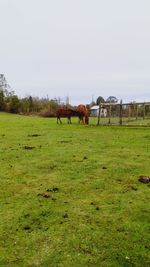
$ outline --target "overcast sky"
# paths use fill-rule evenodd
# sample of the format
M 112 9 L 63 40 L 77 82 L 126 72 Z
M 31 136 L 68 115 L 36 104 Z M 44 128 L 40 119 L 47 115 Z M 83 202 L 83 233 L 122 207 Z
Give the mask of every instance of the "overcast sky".
M 75 104 L 80 103 L 91 103 L 92 95 L 95 100 L 100 94 L 105 98 L 111 95 L 121 98 L 125 101 L 137 100 L 150 100 L 150 0 L 0 0 L 0 73 L 3 73 L 11 86 L 19 96 L 25 96 L 30 94 L 36 96 L 62 97 L 69 96 L 71 103 Z

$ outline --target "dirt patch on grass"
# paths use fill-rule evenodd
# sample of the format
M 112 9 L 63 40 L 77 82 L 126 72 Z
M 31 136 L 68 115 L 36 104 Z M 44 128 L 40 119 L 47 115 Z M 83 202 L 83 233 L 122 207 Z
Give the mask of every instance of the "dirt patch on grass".
M 27 150 L 31 150 L 35 148 L 34 146 L 23 146 L 23 149 Z
M 31 227 L 28 225 L 27 225 L 23 227 L 23 230 L 30 231 L 31 231 Z
M 150 182 L 150 176 L 140 176 L 138 180 L 142 183 L 145 183 L 146 184 Z
M 63 216 L 64 219 L 67 219 L 69 217 L 67 213 L 66 212 Z
M 105 170 L 108 168 L 104 166 L 103 165 L 102 169 Z
M 125 189 L 124 187 L 123 193 L 126 193 L 132 191 L 137 191 L 139 189 L 134 185 L 128 185 Z
M 36 196 L 40 196 L 46 198 L 51 198 L 51 195 L 46 192 L 47 193 L 40 193 Z
M 51 189 L 47 189 L 47 192 L 52 192 L 56 193 L 59 192 L 59 188 L 55 187 Z
M 72 140 L 60 140 L 59 143 L 72 143 Z
M 55 187 L 51 189 L 47 189 L 47 191 L 43 193 L 38 193 L 37 196 L 42 197 L 48 199 L 52 199 L 50 200 L 56 201 L 56 198 L 55 198 L 48 192 L 55 193 L 59 192 L 59 188 Z
M 42 135 L 36 134 L 29 134 L 28 137 L 38 137 Z

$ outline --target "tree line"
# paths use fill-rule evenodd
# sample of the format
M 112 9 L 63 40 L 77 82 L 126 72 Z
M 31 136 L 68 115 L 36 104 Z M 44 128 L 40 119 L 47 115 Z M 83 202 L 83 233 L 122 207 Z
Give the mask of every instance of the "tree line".
M 75 108 L 75 106 L 70 106 L 69 103 L 68 98 L 66 98 L 66 103 L 62 103 L 59 98 L 49 99 L 48 97 L 44 98 L 35 97 L 29 96 L 23 98 L 19 98 L 15 93 L 13 90 L 9 90 L 5 88 L 1 87 L 0 88 L 0 111 L 2 111 L 19 114 L 30 114 L 35 113 L 45 117 L 52 117 L 56 115 L 56 111 L 60 105 L 66 105 L 70 107 Z M 95 102 L 92 101 L 90 104 L 87 104 L 87 108 L 89 108 L 94 105 L 99 105 L 100 103 L 109 102 L 113 102 L 113 103 L 118 101 L 116 97 L 111 96 L 105 101 L 103 97 L 99 96 Z
M 49 99 L 48 97 L 46 98 L 41 98 L 29 96 L 28 97 L 20 98 L 16 95 L 14 91 L 9 91 L 6 89 L 0 88 L 0 111 L 4 111 L 6 112 L 23 114 L 38 113 L 42 115 L 42 114 L 46 116 L 54 116 L 57 108 L 58 108 L 59 104 L 59 99 Z

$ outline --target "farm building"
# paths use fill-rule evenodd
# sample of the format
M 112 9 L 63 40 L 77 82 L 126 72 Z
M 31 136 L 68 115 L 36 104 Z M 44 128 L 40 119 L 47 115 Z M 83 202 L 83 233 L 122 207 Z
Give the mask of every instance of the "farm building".
M 96 105 L 92 107 L 91 106 L 90 113 L 92 117 L 97 117 L 99 113 L 99 107 L 100 106 Z M 101 117 L 106 117 L 107 115 L 107 109 L 105 108 L 101 108 Z

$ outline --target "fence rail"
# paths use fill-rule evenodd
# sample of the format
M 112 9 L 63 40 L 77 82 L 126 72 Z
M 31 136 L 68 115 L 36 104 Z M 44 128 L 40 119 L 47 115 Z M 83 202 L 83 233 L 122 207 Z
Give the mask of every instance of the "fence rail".
M 115 124 L 120 125 L 128 124 L 135 121 L 139 121 L 147 119 L 150 119 L 150 102 L 129 103 L 123 103 L 121 99 L 120 103 L 100 103 L 98 112 L 97 121 L 97 125 L 111 125 Z M 104 112 L 101 112 L 105 109 L 106 110 L 105 114 L 107 115 L 103 116 L 101 115 L 104 114 Z

